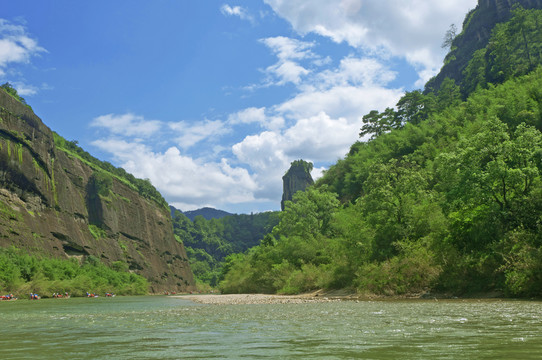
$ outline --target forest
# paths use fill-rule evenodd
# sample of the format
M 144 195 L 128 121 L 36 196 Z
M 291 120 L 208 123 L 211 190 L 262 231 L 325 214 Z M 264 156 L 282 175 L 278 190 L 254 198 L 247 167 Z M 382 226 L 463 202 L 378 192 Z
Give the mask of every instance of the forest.
M 259 244 L 261 239 L 278 223 L 278 212 L 269 212 L 247 215 L 231 215 L 220 218 L 207 220 L 201 215 L 196 216 L 193 221 L 181 212 L 176 210 L 173 217 L 174 232 L 176 239 L 184 244 L 189 259 L 190 265 L 199 289 L 205 291 L 215 288 L 222 279 L 222 270 L 225 257 L 235 253 L 241 253 Z
M 394 107 L 381 112 L 373 111 L 363 117 L 360 134 L 363 139 L 352 145 L 348 154 L 331 167 L 315 185 L 304 192 L 298 192 L 279 216 L 279 222 L 260 244 L 243 253 L 226 256 L 219 288 L 224 293 L 252 293 L 257 292 L 291 294 L 314 290 L 347 288 L 362 294 L 401 295 L 439 293 L 457 296 L 491 293 L 515 297 L 542 297 L 542 56 L 542 11 L 516 7 L 510 20 L 494 27 L 488 46 L 476 51 L 463 70 L 460 82 L 446 78 L 437 90 L 430 88 L 406 92 Z

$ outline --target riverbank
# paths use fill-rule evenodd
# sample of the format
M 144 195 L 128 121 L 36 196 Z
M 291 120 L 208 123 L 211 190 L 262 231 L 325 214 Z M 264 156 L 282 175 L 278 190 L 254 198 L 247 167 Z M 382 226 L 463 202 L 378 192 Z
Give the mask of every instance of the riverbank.
M 342 289 L 344 290 L 325 291 L 321 290 L 309 293 L 294 295 L 258 294 L 199 294 L 179 295 L 174 297 L 186 299 L 202 304 L 218 305 L 255 304 L 293 304 L 344 301 L 383 301 L 388 300 L 392 301 L 401 300 L 429 300 L 476 299 L 508 299 L 499 292 L 489 292 L 472 294 L 460 297 L 442 293 L 430 293 L 412 294 L 397 296 L 389 296 L 370 294 L 362 294 Z
M 309 293 L 311 294 L 289 295 L 255 294 L 200 294 L 182 295 L 176 296 L 177 298 L 186 299 L 202 304 L 219 305 L 235 305 L 258 304 L 298 304 L 307 303 L 328 302 L 341 301 L 342 299 L 333 297 L 321 296 L 315 293 Z

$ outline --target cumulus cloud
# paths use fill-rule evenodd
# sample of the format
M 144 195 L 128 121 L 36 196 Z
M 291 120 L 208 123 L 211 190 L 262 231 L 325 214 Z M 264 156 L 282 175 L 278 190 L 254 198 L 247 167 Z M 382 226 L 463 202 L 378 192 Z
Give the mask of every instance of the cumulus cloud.
M 254 172 L 254 178 L 260 186 L 259 190 L 255 192 L 255 196 L 270 199 L 279 199 L 281 195 L 281 178 L 288 168 L 293 160 L 301 158 L 313 162 L 331 162 L 343 157 L 351 144 L 358 138 L 359 128 L 359 123 L 345 118 L 334 119 L 322 112 L 314 116 L 298 120 L 293 126 L 282 131 L 265 131 L 255 135 L 250 135 L 232 147 L 233 152 L 240 162 L 248 165 Z M 321 176 L 322 169 L 314 171 L 316 176 Z
M 221 13 L 226 16 L 236 16 L 243 20 L 247 20 L 254 23 L 254 19 L 249 13 L 246 9 L 240 6 L 233 6 L 233 7 L 227 4 L 224 4 L 220 9 Z
M 202 141 L 208 139 L 215 139 L 231 131 L 221 120 L 205 120 L 201 122 L 195 123 L 183 121 L 168 124 L 169 128 L 178 134 L 176 138 L 177 145 L 184 149 L 189 148 Z
M 24 26 L 14 24 L 4 19 L 0 19 L 0 76 L 4 75 L 7 68 L 10 64 L 21 63 L 28 63 L 33 56 L 36 56 L 42 53 L 47 51 L 38 45 L 37 41 L 30 37 Z
M 11 85 L 16 89 L 18 94 L 22 96 L 31 96 L 37 94 L 39 89 L 38 87 L 24 83 L 19 81 L 14 81 Z
M 250 107 L 229 115 L 228 120 L 229 124 L 233 125 L 242 124 L 250 124 L 255 123 L 259 124 L 263 128 L 275 130 L 279 129 L 283 127 L 285 122 L 283 116 L 268 116 L 266 113 L 266 108 L 264 107 L 258 108 Z
M 264 44 L 277 56 L 278 62 L 266 68 L 266 72 L 273 80 L 269 79 L 267 83 L 277 85 L 283 85 L 287 83 L 300 84 L 302 78 L 309 74 L 310 70 L 299 64 L 299 61 L 309 59 L 320 59 L 310 50 L 315 44 L 281 36 L 259 40 Z
M 356 121 L 365 114 L 374 109 L 383 109 L 394 104 L 402 94 L 402 89 L 391 89 L 387 87 L 388 83 L 395 79 L 396 74 L 376 60 L 371 58 L 356 58 L 351 55 L 341 60 L 337 68 L 324 70 L 316 74 L 301 86 L 298 94 L 280 104 L 275 105 L 274 110 L 283 116 L 295 119 L 307 118 L 323 112 L 336 119 L 345 117 L 351 121 Z
M 346 55 L 333 67 L 329 60 L 315 53 L 316 43 L 279 36 L 259 40 L 277 57 L 277 62 L 265 69 L 264 86 L 294 84 L 297 92 L 279 103 L 248 107 L 234 112 L 219 120 L 203 120 L 195 122 L 156 123 L 163 128 L 155 132 L 163 135 L 168 131 L 169 148 L 163 152 L 154 152 L 150 143 L 155 137 L 148 137 L 137 140 L 100 139 L 93 144 L 106 151 L 110 151 L 124 168 L 139 177 L 149 178 L 170 203 L 184 210 L 205 206 L 219 207 L 229 203 L 255 203 L 269 201 L 279 204 L 282 191 L 282 177 L 292 161 L 301 158 L 315 163 L 313 177 L 321 177 L 326 166 L 343 157 L 358 138 L 362 116 L 374 109 L 381 111 L 397 102 L 404 90 L 388 86 L 398 75 L 376 56 Z M 241 127 L 256 131 L 235 144 L 213 141 Z M 212 153 L 212 158 L 203 158 L 201 154 L 189 155 L 188 151 L 194 151 L 196 144 Z M 108 129 L 117 137 L 128 135 L 116 127 L 104 125 L 109 121 L 100 121 L 101 126 Z M 132 115 L 123 126 L 147 123 L 143 118 Z M 208 147 L 203 147 L 202 142 L 209 142 Z
M 309 117 L 320 112 L 324 112 L 335 118 L 344 117 L 355 120 L 359 119 L 373 109 L 378 109 L 382 110 L 388 106 L 393 106 L 403 93 L 400 89 L 387 89 L 383 87 L 366 87 L 344 86 L 337 86 L 323 90 L 306 91 L 299 94 L 281 104 L 277 105 L 276 110 L 286 115 L 291 118 L 304 118 Z
M 440 68 L 444 53 L 440 47 L 444 33 L 451 23 L 460 25 L 467 10 L 476 6 L 477 0 L 436 1 L 430 0 L 382 0 L 378 1 L 344 0 L 331 2 L 327 0 L 263 0 L 280 16 L 289 21 L 299 34 L 314 33 L 330 38 L 337 43 L 345 42 L 356 48 L 403 57 L 416 67 L 420 76 L 425 80 Z
M 240 111 L 233 114 L 230 114 L 228 119 L 231 124 L 239 124 L 260 123 L 264 123 L 266 119 L 265 111 L 265 107 L 258 108 L 252 107 Z
M 259 187 L 246 169 L 239 167 L 232 167 L 225 158 L 217 162 L 204 162 L 182 154 L 178 147 L 170 147 L 164 152 L 153 152 L 150 147 L 143 144 L 116 139 L 102 140 L 95 140 L 92 145 L 112 154 L 116 161 L 127 171 L 140 178 L 148 178 L 160 191 L 170 203 L 183 210 L 190 210 L 204 206 L 218 206 L 222 205 L 249 202 L 254 200 L 254 193 Z
M 362 116 L 372 110 L 381 110 L 396 103 L 403 93 L 402 89 L 387 88 L 388 83 L 395 79 L 396 74 L 374 58 L 357 58 L 353 56 L 346 56 L 337 67 L 315 72 L 298 85 L 298 94 L 270 108 L 250 108 L 229 117 L 236 122 L 260 122 L 273 117 L 284 119 L 284 125 L 276 128 L 267 128 L 258 134 L 249 135 L 232 147 L 232 152 L 240 163 L 248 165 L 260 187 L 255 193 L 255 198 L 262 197 L 272 199 L 279 199 L 281 195 L 281 177 L 293 160 L 301 158 L 319 164 L 329 164 L 344 156 L 351 145 L 358 139 Z M 313 176 L 320 177 L 325 166 L 315 167 Z
M 113 134 L 118 135 L 129 136 L 148 137 L 158 132 L 162 126 L 162 122 L 155 120 L 148 120 L 141 116 L 130 113 L 124 114 L 110 114 L 99 116 L 93 119 L 90 125 L 94 127 L 98 127 L 106 129 Z

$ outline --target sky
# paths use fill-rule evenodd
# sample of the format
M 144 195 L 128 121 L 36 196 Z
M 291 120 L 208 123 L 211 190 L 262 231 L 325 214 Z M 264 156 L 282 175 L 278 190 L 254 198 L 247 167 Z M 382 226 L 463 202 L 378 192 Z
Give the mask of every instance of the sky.
M 47 126 L 69 140 L 77 140 L 80 146 L 99 159 L 123 168 L 137 177 L 149 179 L 170 204 L 183 211 L 209 206 L 234 213 L 246 213 L 279 210 L 282 193 L 282 177 L 294 160 L 303 159 L 314 163 L 313 178 L 319 178 L 327 168 L 345 155 L 359 136 L 363 116 L 371 111 L 393 107 L 404 92 L 423 88 L 424 83 L 440 69 L 446 50 L 441 48 L 445 32 L 453 23 L 460 29 L 466 13 L 477 5 L 477 0 L 137 0 L 94 1 L 51 0 L 0 0 L 0 83 L 10 82 Z

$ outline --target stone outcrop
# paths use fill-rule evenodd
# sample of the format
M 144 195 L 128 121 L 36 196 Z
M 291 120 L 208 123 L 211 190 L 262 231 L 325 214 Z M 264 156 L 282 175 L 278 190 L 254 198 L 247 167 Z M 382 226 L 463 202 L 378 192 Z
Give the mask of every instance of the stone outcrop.
M 283 177 L 283 194 L 281 204 L 281 209 L 284 210 L 286 201 L 291 201 L 295 193 L 299 191 L 303 191 L 309 186 L 314 184 L 311 174 L 311 172 L 314 164 L 301 160 L 297 160 L 292 162 L 290 168 Z
M 472 57 L 475 51 L 483 48 L 487 46 L 493 29 L 497 23 L 508 21 L 511 17 L 511 11 L 515 5 L 519 5 L 527 9 L 542 9 L 542 0 L 479 0 L 478 4 L 475 9 L 470 11 L 465 18 L 463 25 L 462 33 L 455 38 L 452 44 L 452 49 L 447 56 L 445 60 L 445 64 L 442 68 L 439 74 L 429 81 L 426 85 L 426 91 L 434 91 L 439 89 L 442 82 L 446 77 L 453 79 L 459 85 L 463 78 L 463 71 Z
M 195 288 L 194 281 L 183 245 L 176 241 L 173 234 L 172 221 L 168 208 L 142 196 L 131 187 L 113 176 L 106 196 L 98 194 L 92 182 L 93 177 L 99 170 L 87 162 L 55 146 L 53 133 L 31 110 L 0 89 L 0 247 L 14 246 L 25 249 L 31 253 L 62 258 L 76 257 L 81 260 L 92 255 L 108 265 L 118 260 L 125 262 L 131 271 L 141 275 L 149 280 L 152 292 L 173 291 L 189 291 Z

